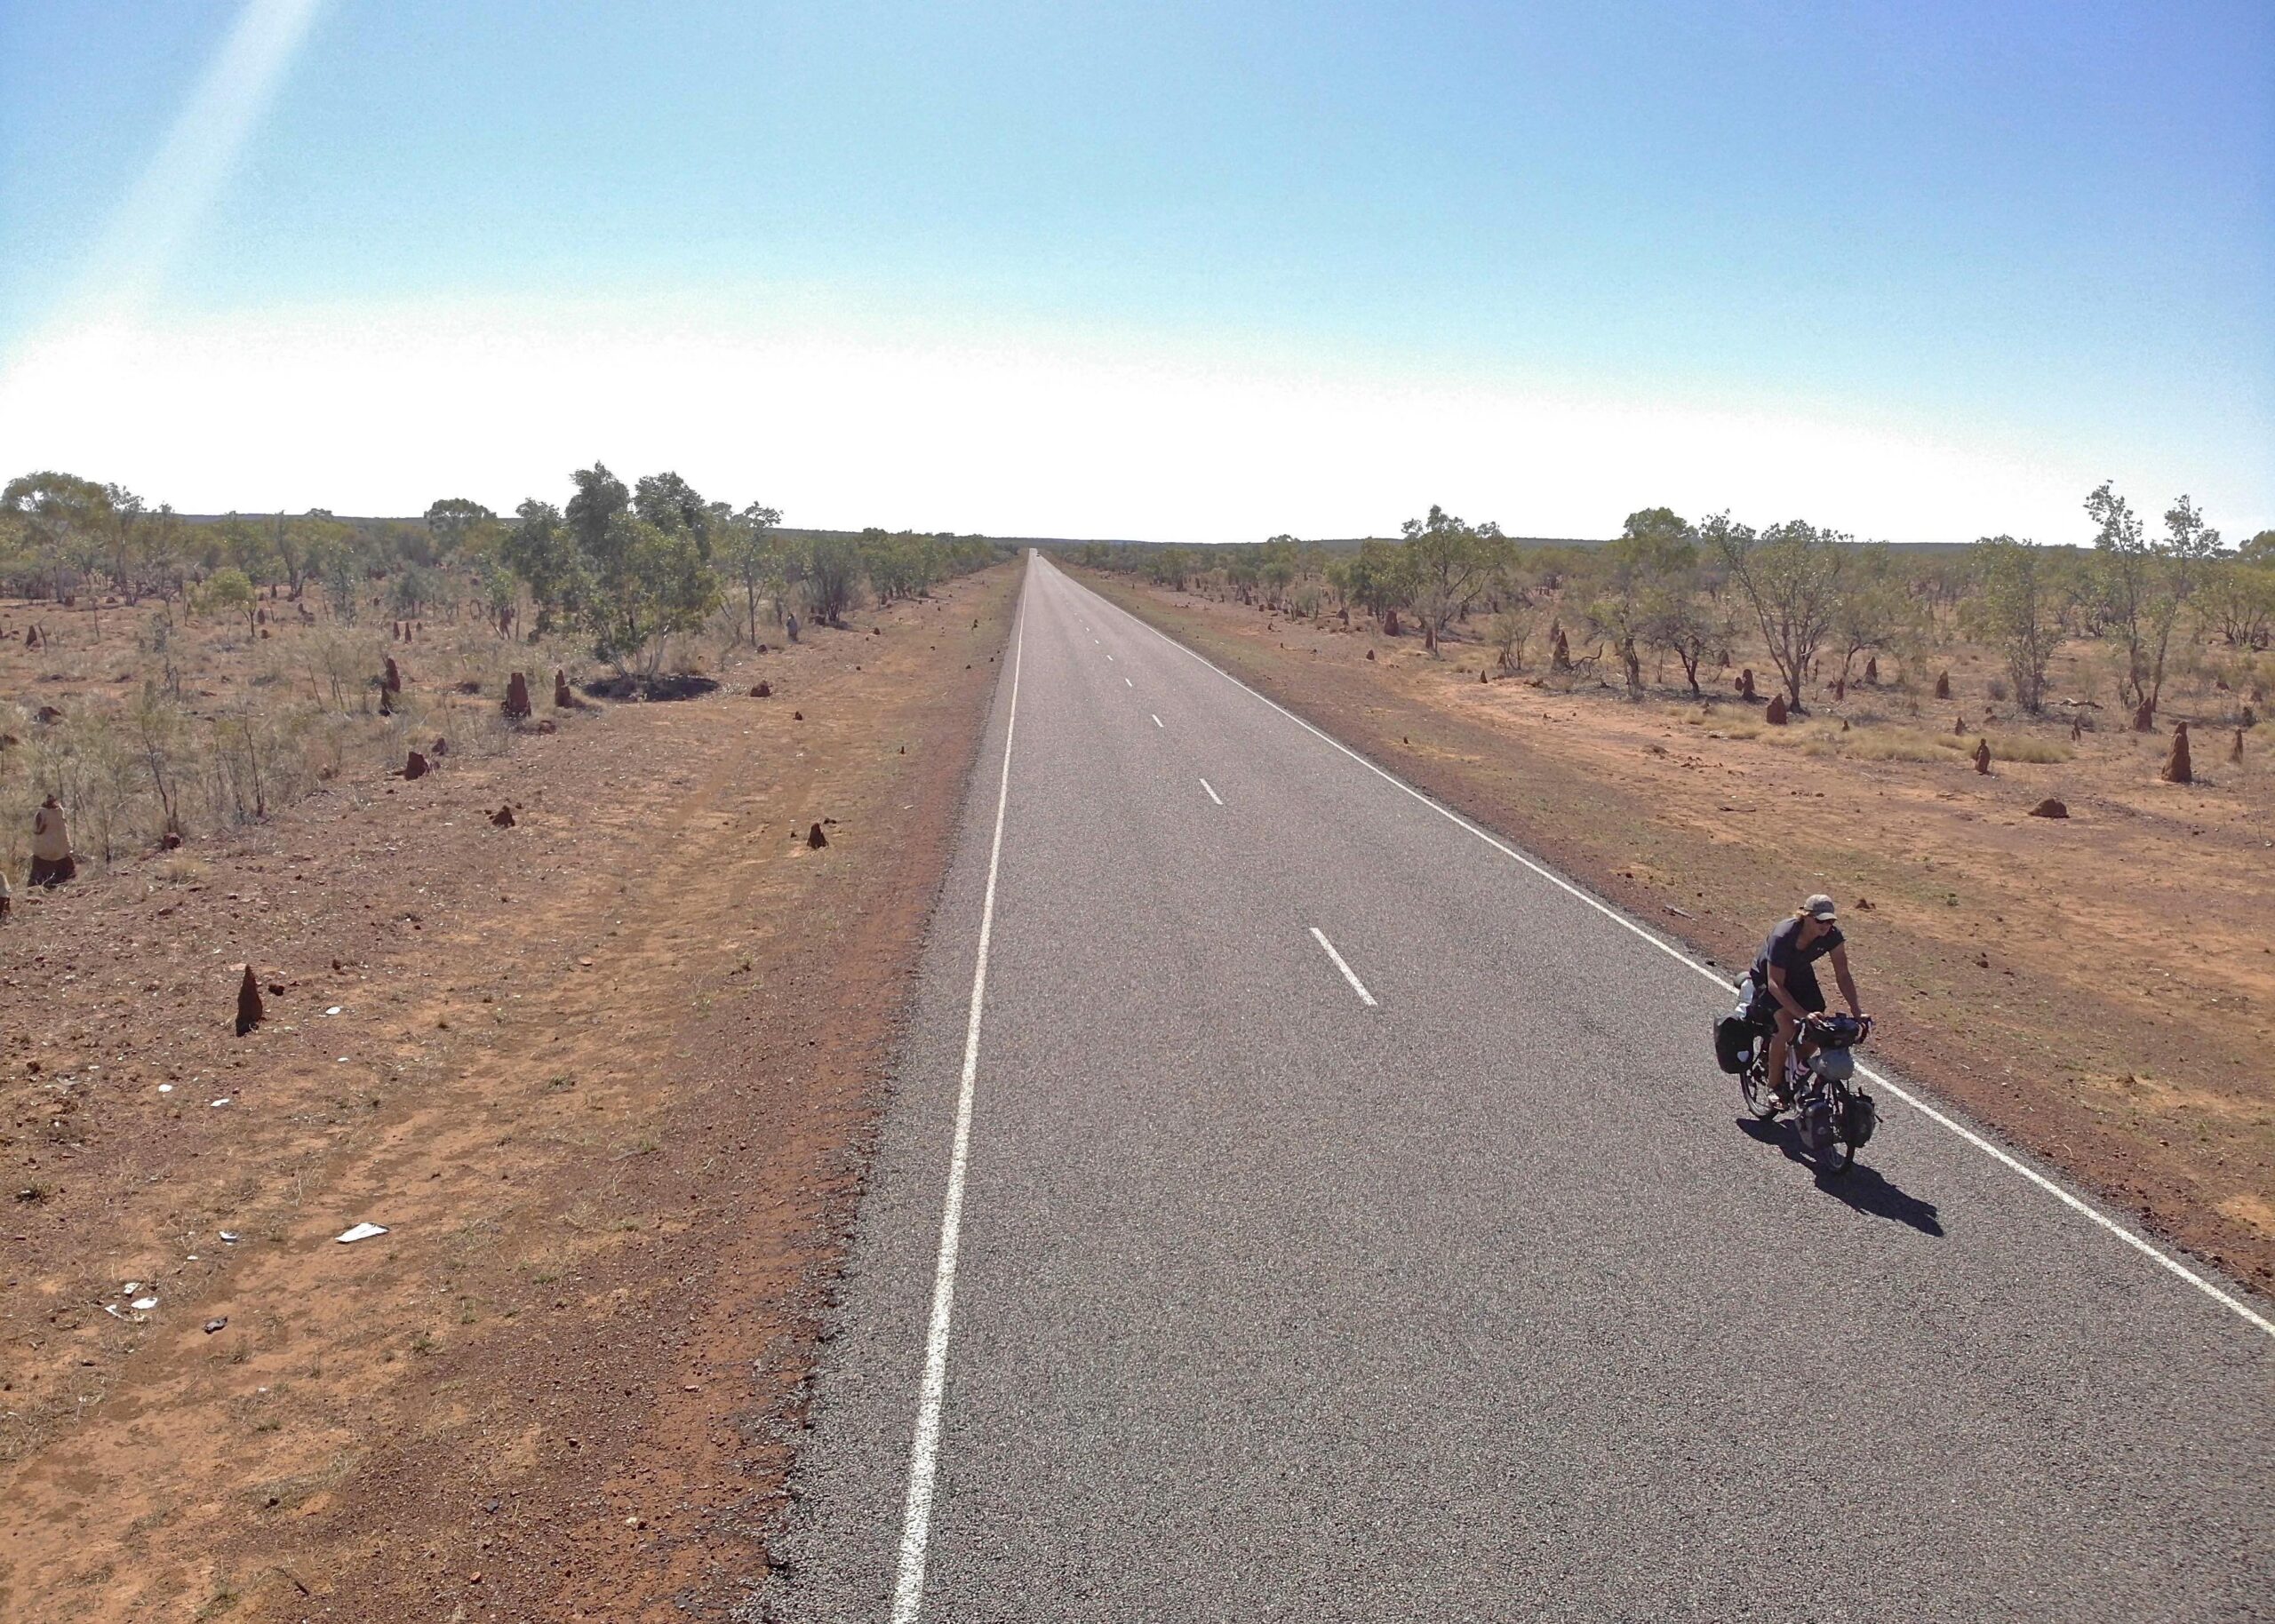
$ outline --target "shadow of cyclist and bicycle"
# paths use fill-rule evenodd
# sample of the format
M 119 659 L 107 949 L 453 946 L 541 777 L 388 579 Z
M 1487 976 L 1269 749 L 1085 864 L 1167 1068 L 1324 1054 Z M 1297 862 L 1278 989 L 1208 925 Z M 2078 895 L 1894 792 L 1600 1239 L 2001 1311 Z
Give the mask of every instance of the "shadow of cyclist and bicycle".
M 1889 1182 L 1870 1166 L 1859 1161 L 1843 1174 L 1816 1174 L 1816 1189 L 1859 1212 L 1904 1224 L 1925 1235 L 1940 1238 L 1945 1234 L 1935 1204 L 1912 1195 Z M 1760 1143 L 1776 1146 L 1790 1160 L 1804 1166 L 1811 1165 L 1802 1148 L 1797 1129 L 1788 1120 L 1763 1121 L 1743 1116 L 1736 1124 L 1747 1135 Z

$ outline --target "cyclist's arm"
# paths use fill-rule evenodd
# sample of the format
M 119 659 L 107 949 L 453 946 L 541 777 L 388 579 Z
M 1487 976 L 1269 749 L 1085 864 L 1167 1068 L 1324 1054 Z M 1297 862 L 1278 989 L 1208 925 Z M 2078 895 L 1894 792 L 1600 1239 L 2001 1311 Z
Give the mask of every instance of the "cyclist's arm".
M 1860 998 L 1850 971 L 1844 946 L 1833 947 L 1830 955 L 1838 986 L 1852 1014 L 1861 1016 L 1863 1013 Z

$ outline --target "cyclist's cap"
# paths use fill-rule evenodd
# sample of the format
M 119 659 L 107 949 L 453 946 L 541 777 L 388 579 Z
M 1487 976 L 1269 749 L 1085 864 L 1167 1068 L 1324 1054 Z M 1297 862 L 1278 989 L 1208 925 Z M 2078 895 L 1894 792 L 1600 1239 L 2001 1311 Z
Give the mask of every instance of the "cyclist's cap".
M 1808 898 L 1804 904 L 1804 910 L 1811 918 L 1823 922 L 1833 922 L 1837 917 L 1837 906 L 1832 897 L 1824 894 L 1816 894 Z

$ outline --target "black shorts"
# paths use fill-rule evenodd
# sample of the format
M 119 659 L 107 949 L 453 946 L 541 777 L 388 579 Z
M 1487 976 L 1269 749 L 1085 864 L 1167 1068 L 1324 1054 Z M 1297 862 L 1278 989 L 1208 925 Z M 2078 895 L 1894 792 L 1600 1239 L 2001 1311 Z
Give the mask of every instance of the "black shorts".
M 1805 971 L 1798 975 L 1789 974 L 1785 990 L 1807 1013 L 1824 1013 L 1828 1003 L 1812 971 Z M 1774 1030 L 1777 1015 L 1783 1007 L 1768 987 L 1766 976 L 1757 978 L 1761 990 L 1750 1014 L 1755 1024 L 1764 1031 Z

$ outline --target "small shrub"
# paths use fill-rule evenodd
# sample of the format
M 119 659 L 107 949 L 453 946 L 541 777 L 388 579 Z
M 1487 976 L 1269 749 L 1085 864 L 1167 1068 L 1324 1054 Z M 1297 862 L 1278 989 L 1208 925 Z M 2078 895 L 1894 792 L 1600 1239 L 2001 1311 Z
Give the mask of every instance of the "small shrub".
M 1768 729 L 1760 734 L 1761 742 L 1776 748 L 1799 750 L 1806 753 L 1824 753 L 1829 740 L 1839 738 L 1838 731 L 1820 726 L 1816 728 L 1794 728 L 1789 726 Z
M 1958 741 L 1930 736 L 1912 728 L 1854 730 L 1841 744 L 1839 753 L 1850 759 L 1878 761 L 1925 762 L 1941 760 L 1940 749 Z
M 2074 760 L 2075 751 L 2066 743 L 2048 740 L 2027 735 L 1992 735 L 1990 741 L 1994 759 L 2037 764 L 2057 764 Z
M 1934 739 L 1935 745 L 1957 753 L 1972 754 L 1976 738 L 1987 738 L 1993 760 L 2039 764 L 2058 764 L 2073 760 L 2075 752 L 2067 744 L 2041 739 L 2029 735 L 2004 733 L 1975 733 L 1966 736 L 1938 735 Z

